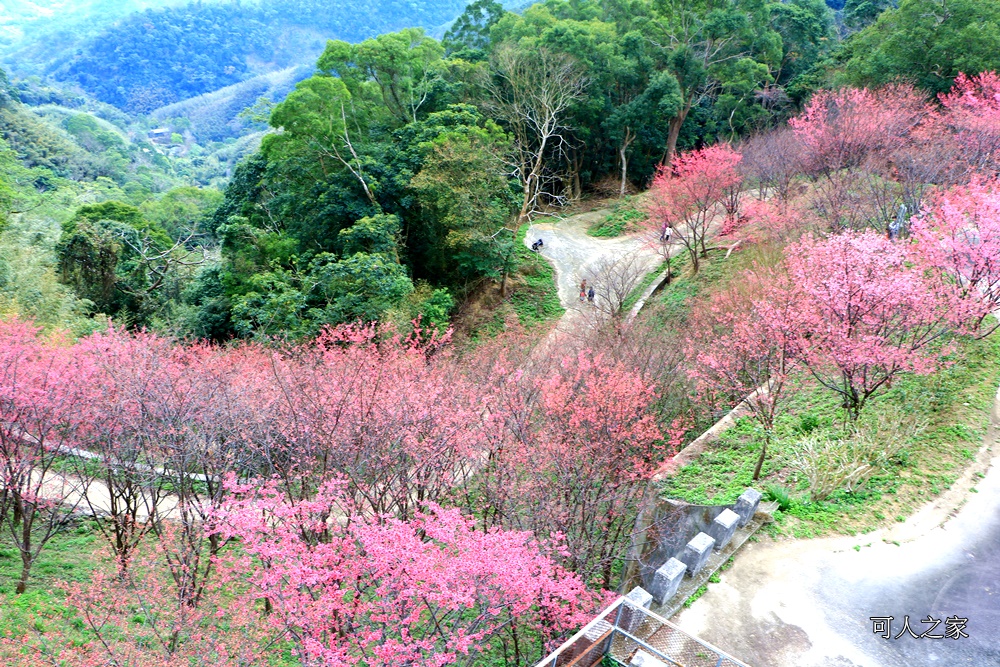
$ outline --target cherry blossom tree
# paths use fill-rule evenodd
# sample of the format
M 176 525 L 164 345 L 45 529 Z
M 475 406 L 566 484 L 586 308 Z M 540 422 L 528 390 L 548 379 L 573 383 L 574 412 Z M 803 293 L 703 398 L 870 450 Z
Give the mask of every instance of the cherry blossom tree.
M 800 115 L 790 120 L 789 124 L 802 146 L 802 163 L 806 172 L 816 179 L 816 208 L 834 232 L 845 228 L 862 229 L 870 226 L 883 227 L 894 218 L 900 188 L 895 183 L 895 167 L 892 158 L 901 153 L 901 147 L 915 145 L 925 124 L 934 122 L 935 114 L 925 98 L 910 85 L 893 85 L 877 89 L 846 88 L 834 91 L 819 91 L 813 96 Z
M 335 474 L 347 480 L 346 493 L 351 496 L 357 510 L 408 518 L 426 501 L 439 501 L 470 474 L 481 452 L 482 394 L 457 372 L 457 367 L 434 340 L 382 338 L 375 328 L 344 327 L 332 330 L 313 343 L 296 347 L 272 359 L 273 382 L 278 396 L 271 417 L 272 438 L 268 458 L 274 472 L 285 479 L 289 498 L 306 498 L 324 480 Z
M 292 645 L 302 665 L 429 665 L 468 664 L 496 635 L 520 629 L 525 640 L 535 634 L 542 643 L 536 646 L 522 645 L 512 664 L 534 662 L 552 639 L 586 622 L 599 600 L 577 576 L 564 570 L 548 555 L 551 548 L 526 533 L 496 529 L 480 531 L 458 512 L 430 504 L 407 521 L 355 512 L 338 482 L 325 483 L 312 500 L 291 503 L 276 485 L 233 486 L 238 493 L 218 513 L 218 523 L 225 536 L 239 538 L 244 555 L 231 573 L 239 589 L 249 586 L 240 603 L 249 608 L 261 596 L 270 600 L 270 612 L 261 621 L 281 633 Z
M 764 441 L 754 469 L 753 479 L 758 480 L 772 437 L 775 421 L 788 405 L 787 383 L 795 367 L 798 348 L 796 320 L 798 313 L 788 277 L 781 268 L 757 266 L 733 281 L 727 290 L 715 294 L 704 311 L 696 313 L 688 348 L 696 363 L 690 372 L 698 380 L 702 392 L 711 399 L 742 404 L 764 431 Z
M 161 357 L 169 354 L 171 346 L 167 341 L 144 334 L 131 335 L 114 330 L 87 337 L 78 346 L 79 352 L 93 360 L 96 372 L 93 381 L 99 391 L 94 392 L 88 411 L 90 427 L 81 442 L 79 454 L 68 458 L 73 474 L 80 479 L 84 490 L 83 503 L 96 520 L 95 524 L 114 552 L 120 575 L 124 576 L 133 553 L 159 516 L 159 510 L 168 497 L 166 477 L 159 470 L 163 463 L 145 443 L 142 436 L 151 430 L 142 423 L 149 413 L 143 409 L 143 393 L 157 382 L 155 371 Z
M 741 238 L 769 245 L 783 246 L 789 242 L 796 240 L 815 226 L 815 220 L 809 216 L 807 212 L 793 202 L 776 199 L 770 200 L 751 200 L 746 204 L 741 226 L 736 229 Z
M 904 244 L 895 243 L 872 231 L 858 232 L 847 231 L 825 239 L 809 237 L 786 248 L 786 264 L 791 283 L 797 355 L 820 383 L 841 396 L 850 419 L 855 421 L 870 397 L 887 386 L 901 372 L 928 374 L 939 368 L 942 362 L 931 344 L 942 339 L 952 328 L 956 311 L 955 301 L 948 292 L 929 280 Z
M 674 421 L 665 431 L 656 422 L 652 408 L 658 398 L 650 378 L 600 354 L 582 350 L 569 358 L 530 362 L 527 368 L 514 368 L 498 363 L 490 369 L 495 387 L 491 390 L 490 411 L 493 428 L 489 455 L 468 491 L 475 497 L 461 504 L 470 508 L 483 524 L 531 531 L 541 537 L 563 536 L 566 546 L 563 563 L 590 583 L 609 587 L 614 564 L 624 558 L 635 510 L 653 472 L 673 453 L 685 431 L 683 420 Z
M 734 190 L 738 193 L 742 177 L 737 169 L 742 156 L 727 145 L 720 144 L 676 156 L 669 167 L 661 167 L 650 186 L 649 222 L 662 236 L 668 228 L 672 229 L 671 236 L 679 241 L 689 253 L 694 274 L 699 270 L 699 259 L 707 254 L 706 239 L 711 225 L 718 215 L 735 214 L 732 203 Z
M 246 441 L 248 414 L 263 404 L 260 394 L 248 391 L 239 379 L 250 374 L 245 353 L 203 344 L 180 344 L 149 334 L 111 330 L 91 336 L 75 347 L 101 372 L 97 378 L 99 393 L 91 403 L 89 426 L 75 469 L 88 490 L 84 501 L 99 518 L 99 529 L 115 551 L 122 577 L 135 549 L 149 532 L 156 537 L 177 587 L 177 595 L 196 606 L 211 575 L 214 559 L 222 547 L 218 536 L 204 532 L 210 508 L 223 498 L 222 476 L 229 471 L 246 476 L 260 467 Z
M 832 91 L 822 90 L 814 94 L 800 115 L 789 120 L 789 125 L 804 148 L 804 166 L 808 171 L 825 175 L 860 165 L 873 154 L 883 154 L 899 143 L 908 141 L 913 131 L 932 114 L 933 110 L 922 95 L 911 86 L 901 84 L 875 89 L 844 88 Z
M 72 523 L 72 512 L 82 499 L 82 490 L 78 481 L 58 472 L 55 465 L 75 443 L 85 424 L 84 415 L 89 396 L 91 369 L 86 360 L 64 341 L 44 341 L 40 339 L 38 327 L 16 319 L 0 321 L 0 521 L 20 556 L 21 570 L 15 591 L 19 595 L 26 591 L 32 567 L 48 542 Z
M 782 201 L 786 201 L 790 198 L 793 180 L 803 172 L 802 156 L 803 148 L 797 136 L 790 128 L 785 127 L 750 137 L 739 147 L 743 158 L 738 166 L 748 182 L 756 186 L 758 197 L 766 200 L 772 194 Z
M 912 232 L 918 245 L 919 252 L 929 272 L 940 274 L 945 284 L 954 288 L 957 300 L 965 307 L 955 311 L 957 316 L 968 315 L 970 329 L 975 335 L 985 336 L 995 330 L 996 326 L 983 330 L 982 325 L 987 316 L 996 312 L 1000 305 L 1000 183 L 995 179 L 974 178 L 971 183 L 942 191 L 933 196 L 927 207 L 912 222 Z
M 959 74 L 956 78 L 952 90 L 940 96 L 939 101 L 945 110 L 944 121 L 954 134 L 960 150 L 961 160 L 968 168 L 967 178 L 976 173 L 989 173 L 1000 168 L 1000 78 L 995 71 L 987 71 L 974 76 Z
M 85 582 L 66 582 L 58 585 L 72 605 L 81 626 L 73 635 L 54 627 L 32 640 L 22 641 L 22 651 L 42 665 L 63 664 L 81 667 L 171 667 L 182 664 L 194 667 L 248 667 L 271 664 L 272 655 L 283 648 L 284 634 L 262 623 L 260 605 L 244 604 L 240 594 L 247 590 L 245 584 L 230 576 L 233 560 L 224 555 L 219 564 L 225 576 L 215 577 L 206 587 L 198 605 L 192 605 L 178 594 L 161 542 L 154 541 L 133 552 L 134 559 L 123 572 L 117 565 L 118 555 L 111 551 L 113 568 L 97 567 Z M 85 632 L 86 642 L 80 639 L 80 630 Z

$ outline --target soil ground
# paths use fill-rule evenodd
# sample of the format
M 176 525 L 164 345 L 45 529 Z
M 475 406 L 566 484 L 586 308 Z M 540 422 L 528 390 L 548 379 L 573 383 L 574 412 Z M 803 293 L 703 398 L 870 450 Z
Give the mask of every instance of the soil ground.
M 591 304 L 579 301 L 579 285 L 585 277 L 592 283 L 594 279 L 595 268 L 602 259 L 619 257 L 631 252 L 638 252 L 647 272 L 657 269 L 662 260 L 658 254 L 640 234 L 610 238 L 589 237 L 586 230 L 610 214 L 610 209 L 602 208 L 562 218 L 544 218 L 536 220 L 528 230 L 525 239 L 526 246 L 541 238 L 544 244 L 541 254 L 555 266 L 560 303 L 567 310 L 556 327 L 555 335 L 577 332 L 593 309 Z

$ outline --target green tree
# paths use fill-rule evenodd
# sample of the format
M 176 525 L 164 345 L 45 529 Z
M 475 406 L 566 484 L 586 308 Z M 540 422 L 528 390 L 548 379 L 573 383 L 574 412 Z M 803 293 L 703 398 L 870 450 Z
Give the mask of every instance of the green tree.
M 394 215 L 379 214 L 375 216 L 362 218 L 349 227 L 340 231 L 339 235 L 341 242 L 342 252 L 349 256 L 359 253 L 374 254 L 381 254 L 398 262 L 398 238 L 401 232 L 401 226 L 399 218 Z
M 679 113 L 670 121 L 664 160 L 669 161 L 675 152 L 681 128 L 694 107 L 705 97 L 716 93 L 733 71 L 729 64 L 739 59 L 750 59 L 775 69 L 781 59 L 781 37 L 770 25 L 770 14 L 766 0 L 727 0 L 720 2 L 713 0 L 607 0 L 608 15 L 619 25 L 620 30 L 638 30 L 659 48 L 659 69 L 670 72 L 677 80 L 682 102 Z M 743 77 L 749 68 L 743 67 L 737 70 L 738 76 Z
M 846 0 L 843 7 L 843 18 L 845 27 L 852 31 L 860 30 L 874 23 L 882 12 L 899 6 L 897 0 Z
M 379 320 L 383 314 L 413 291 L 413 285 L 404 267 L 385 254 L 360 252 L 336 261 L 330 255 L 319 255 L 310 265 L 310 276 L 317 286 L 318 295 L 324 303 L 310 310 L 310 319 L 316 322 L 333 324 L 358 320 L 367 322 Z
M 175 247 L 165 231 L 144 219 L 137 208 L 120 202 L 111 201 L 81 207 L 73 218 L 64 223 L 57 250 L 61 282 L 72 287 L 79 296 L 92 302 L 97 311 L 116 317 L 129 324 L 142 325 L 162 304 L 161 292 L 172 284 L 178 268 L 198 261 L 190 261 L 185 252 Z
M 300 282 L 294 274 L 281 269 L 253 275 L 247 279 L 247 291 L 234 299 L 232 307 L 232 320 L 235 331 L 244 337 L 262 337 L 285 336 L 295 338 L 311 334 L 315 330 L 305 316 L 308 301 L 300 288 Z
M 398 125 L 416 121 L 419 113 L 429 111 L 435 85 L 440 81 L 444 47 L 437 41 L 425 35 L 422 29 L 410 28 L 395 33 L 383 34 L 354 45 L 341 41 L 330 41 L 316 65 L 322 72 L 335 75 L 343 81 L 358 104 L 367 104 L 370 110 L 376 104 L 388 112 Z
M 474 134 L 446 132 L 437 137 L 421 171 L 413 178 L 412 183 L 421 210 L 424 233 L 436 240 L 426 260 L 430 266 L 424 268 L 439 271 L 451 284 L 463 285 L 483 277 L 501 280 L 501 293 L 505 294 L 507 277 L 514 266 L 514 230 L 511 226 L 517 205 L 502 157 L 509 147 L 508 139 L 494 125 Z
M 6 73 L 3 69 L 0 69 L 0 107 L 7 106 L 19 101 L 19 96 L 17 90 L 11 83 Z
M 880 85 L 896 80 L 908 80 L 932 93 L 941 93 L 949 89 L 958 73 L 976 74 L 983 71 L 1000 69 L 1000 0 L 901 0 L 898 8 L 883 12 L 875 23 L 852 36 L 845 45 L 844 77 L 848 83 L 869 86 Z
M 833 14 L 823 0 L 789 0 L 785 2 L 774 2 L 769 6 L 771 26 L 781 37 L 782 57 L 774 78 L 779 85 L 783 85 L 810 69 L 823 57 L 830 52 L 835 43 Z
M 629 150 L 636 141 L 653 145 L 661 151 L 667 139 L 666 135 L 658 129 L 668 126 L 670 121 L 679 113 L 683 102 L 680 90 L 675 77 L 665 71 L 654 75 L 639 95 L 616 107 L 606 122 L 611 137 L 617 141 L 620 167 L 620 195 L 625 196 L 628 180 Z M 655 137 L 653 142 L 649 141 L 650 134 Z
M 346 170 L 362 189 L 367 200 L 374 206 L 378 206 L 375 196 L 377 185 L 371 171 L 372 158 L 364 152 L 361 142 L 366 138 L 368 118 L 358 110 L 355 97 L 350 93 L 343 79 L 328 75 L 317 75 L 298 83 L 294 91 L 280 104 L 275 107 L 271 116 L 271 125 L 283 131 L 279 134 L 268 135 L 262 144 L 262 152 L 270 164 L 275 165 L 294 181 L 300 181 L 311 176 L 314 180 L 328 177 L 331 173 Z M 324 56 L 331 51 L 332 42 Z
M 151 199 L 143 203 L 140 208 L 143 218 L 166 231 L 174 241 L 186 241 L 191 244 L 211 240 L 206 238 L 212 231 L 212 217 L 224 198 L 222 193 L 212 188 L 199 188 L 187 186 L 172 189 L 158 199 Z
M 442 42 L 447 54 L 453 54 L 464 59 L 475 60 L 483 60 L 491 45 L 490 30 L 498 22 L 505 12 L 502 5 L 494 0 L 476 0 L 467 5 L 463 13 L 456 19 L 445 33 Z

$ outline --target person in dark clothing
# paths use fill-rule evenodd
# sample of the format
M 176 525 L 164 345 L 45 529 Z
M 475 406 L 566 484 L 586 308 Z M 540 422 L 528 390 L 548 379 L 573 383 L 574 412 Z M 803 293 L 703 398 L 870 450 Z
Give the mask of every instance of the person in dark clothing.
M 590 303 L 594 303 L 595 297 L 595 291 L 592 285 L 588 290 L 587 294 L 588 300 Z

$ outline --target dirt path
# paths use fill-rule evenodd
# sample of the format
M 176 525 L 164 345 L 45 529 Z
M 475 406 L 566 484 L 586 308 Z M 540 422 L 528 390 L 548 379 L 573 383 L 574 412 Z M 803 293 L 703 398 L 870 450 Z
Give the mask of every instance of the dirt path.
M 921 667 L 925 665 L 1000 665 L 1000 519 L 1000 459 L 995 448 L 1000 420 L 1000 395 L 998 391 L 990 428 L 976 465 L 951 486 L 951 490 L 898 526 L 859 536 L 748 544 L 730 569 L 700 599 L 673 620 L 684 628 L 757 667 Z M 916 635 L 930 629 L 921 619 L 967 618 L 967 638 L 951 639 L 913 638 L 905 634 L 897 641 L 906 615 Z M 875 634 L 870 617 L 893 616 L 891 639 Z M 943 622 L 933 633 L 944 633 Z
M 545 242 L 541 254 L 552 262 L 556 271 L 558 291 L 561 305 L 567 310 L 556 327 L 556 331 L 565 333 L 576 329 L 593 307 L 590 303 L 579 301 L 579 284 L 584 277 L 592 282 L 596 267 L 604 258 L 616 258 L 631 252 L 637 252 L 647 273 L 655 269 L 663 262 L 658 254 L 640 234 L 610 238 L 598 238 L 587 235 L 587 229 L 611 213 L 610 209 L 600 209 L 564 218 L 536 220 L 527 231 L 524 242 L 528 247 L 539 238 Z

